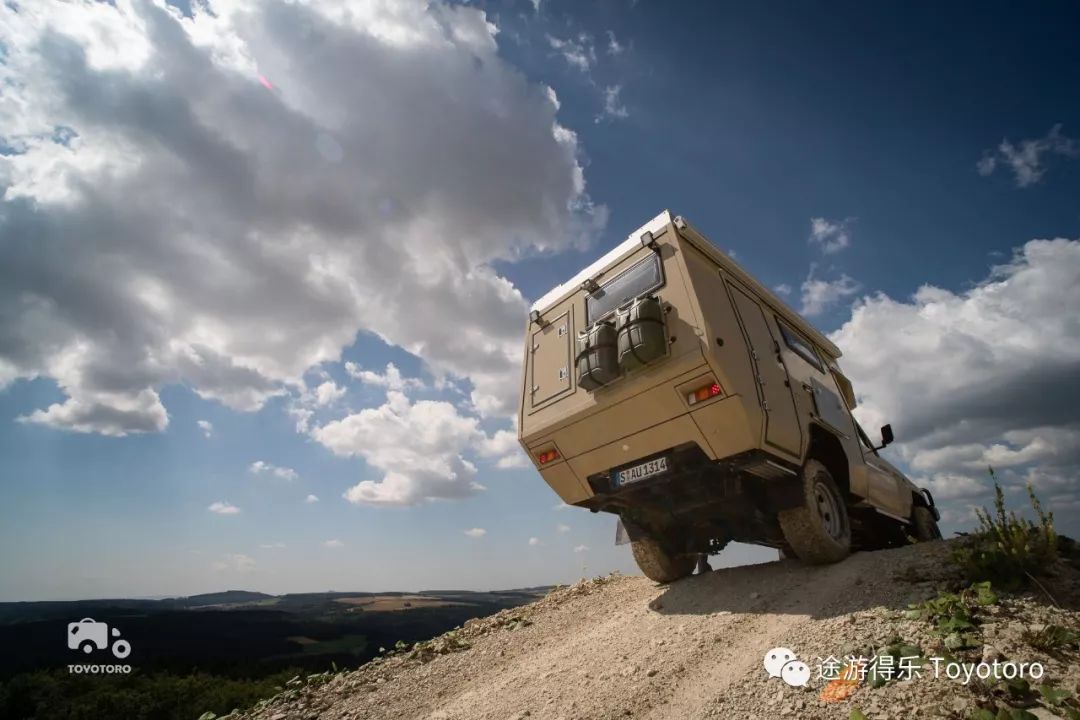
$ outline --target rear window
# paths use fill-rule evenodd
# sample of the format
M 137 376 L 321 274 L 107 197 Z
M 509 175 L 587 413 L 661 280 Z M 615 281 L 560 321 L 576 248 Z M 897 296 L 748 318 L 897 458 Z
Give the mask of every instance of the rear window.
M 648 256 L 603 285 L 595 292 L 587 296 L 586 301 L 587 323 L 590 325 L 610 314 L 617 308 L 634 299 L 663 286 L 663 276 L 658 254 L 652 253 Z

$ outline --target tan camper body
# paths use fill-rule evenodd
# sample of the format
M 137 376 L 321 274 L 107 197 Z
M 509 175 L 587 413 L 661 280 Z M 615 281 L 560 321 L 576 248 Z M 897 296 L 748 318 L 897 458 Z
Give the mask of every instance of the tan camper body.
M 855 546 L 880 544 L 897 535 L 879 521 L 888 517 L 893 528 L 909 522 L 915 506 L 933 507 L 933 500 L 879 456 L 853 418 L 854 391 L 837 364 L 841 350 L 688 224 L 664 211 L 579 275 L 552 290 L 534 304 L 527 324 L 519 424 L 519 441 L 544 479 L 567 504 L 618 514 L 633 541 L 649 539 L 676 555 L 714 551 L 732 539 L 791 549 L 777 516 L 804 503 L 802 478 L 809 459 L 820 461 L 839 490 Z M 644 362 L 629 348 L 637 333 L 662 344 L 662 354 Z M 660 317 L 627 318 L 638 305 Z M 610 366 L 613 351 L 620 358 L 619 367 Z

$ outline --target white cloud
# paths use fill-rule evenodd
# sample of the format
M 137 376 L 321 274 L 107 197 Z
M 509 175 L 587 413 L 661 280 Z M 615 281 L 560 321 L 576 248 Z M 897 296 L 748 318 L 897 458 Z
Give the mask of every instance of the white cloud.
M 274 542 L 270 543 L 259 544 L 261 549 L 282 549 L 286 547 L 286 544 L 282 542 Z
M 465 535 L 471 538 L 477 539 L 482 537 L 486 535 L 487 531 L 482 528 L 472 528 L 464 531 Z
M 896 450 L 914 471 L 924 473 L 933 492 L 943 498 L 971 498 L 987 493 L 990 483 L 986 468 L 993 465 L 1003 485 L 1016 488 L 1028 480 L 1060 495 L 1080 491 L 1080 412 L 1076 394 L 1080 365 L 1080 277 L 1080 240 L 1033 240 L 1016 250 L 1010 262 L 994 268 L 985 279 L 962 293 L 924 285 L 906 302 L 880 294 L 858 301 L 849 320 L 830 337 L 844 352 L 841 364 L 854 385 L 861 406 L 855 412 L 865 426 L 872 429 L 889 420 L 899 438 Z
M 251 557 L 245 554 L 237 554 L 228 554 L 221 557 L 222 558 L 212 564 L 212 569 L 218 572 L 250 573 L 256 569 L 256 561 Z
M 596 61 L 596 54 L 592 39 L 588 34 L 582 33 L 575 38 L 570 38 L 563 40 L 547 34 L 547 40 L 551 48 L 558 52 L 568 64 L 581 71 L 587 73 Z
M 1080 140 L 1068 137 L 1061 133 L 1062 126 L 1058 124 L 1053 126 L 1047 134 L 1041 138 L 1022 140 L 1017 146 L 1005 138 L 995 150 L 985 150 L 983 156 L 975 165 L 980 175 L 987 176 L 993 173 L 1000 165 L 1004 165 L 1013 171 L 1017 187 L 1025 187 L 1038 183 L 1045 174 L 1044 155 L 1056 155 L 1068 158 L 1080 158 Z
M 343 496 L 354 504 L 385 505 L 411 505 L 434 499 L 457 499 L 471 495 L 484 487 L 475 481 L 476 467 L 466 456 L 471 455 L 490 457 L 517 447 L 509 431 L 500 431 L 489 437 L 481 430 L 478 418 L 462 415 L 452 403 L 426 400 L 413 402 L 400 391 L 388 391 L 385 403 L 328 423 L 312 431 L 311 436 L 339 456 L 362 458 L 368 466 L 383 472 L 380 480 L 363 480 L 348 490 Z
M 785 283 L 782 283 L 774 286 L 773 290 L 779 294 L 785 296 L 790 295 L 793 290 L 791 286 Z
M 572 529 L 568 525 L 560 523 L 556 527 L 557 532 L 562 533 L 567 533 Z
M 851 242 L 850 227 L 855 220 L 852 218 L 836 221 L 820 217 L 811 218 L 811 231 L 808 242 L 818 245 L 823 253 L 832 254 L 849 247 Z
M 331 539 L 324 542 L 323 545 L 326 548 L 330 548 L 330 549 L 343 547 L 344 545 L 343 541 L 336 539 Z
M 607 31 L 608 41 L 607 49 L 609 54 L 615 56 L 621 55 L 625 51 L 625 46 L 619 43 L 614 32 L 609 30 Z
M 318 406 L 326 406 L 331 405 L 344 396 L 346 392 L 345 388 L 338 386 L 332 380 L 327 380 L 316 387 L 315 394 L 315 399 Z
M 527 543 L 531 546 L 541 546 L 543 543 L 539 538 L 535 537 L 530 537 Z
M 233 515 L 241 512 L 240 508 L 225 501 L 214 501 L 207 509 L 211 512 L 223 515 Z
M 496 29 L 483 12 L 470 6 L 420 0 L 342 6 L 324 2 L 268 3 L 193 2 L 190 19 L 155 4 L 38 1 L 0 7 L 1 75 L 6 83 L 0 119 L 9 152 L 0 157 L 0 239 L 34 237 L 34 244 L 11 243 L 0 271 L 0 386 L 34 376 L 55 380 L 66 399 L 24 418 L 60 428 L 113 435 L 162 430 L 169 420 L 158 390 L 177 382 L 238 410 L 257 410 L 272 396 L 297 392 L 306 371 L 336 360 L 363 330 L 422 358 L 431 374 L 467 380 L 475 410 L 505 417 L 514 408 L 525 298 L 491 266 L 529 253 L 581 243 L 605 223 L 606 211 L 587 198 L 576 134 L 558 125 L 546 87 L 530 83 L 497 52 Z
M 348 361 L 345 365 L 346 372 L 352 377 L 364 383 L 402 392 L 412 389 L 422 389 L 424 385 L 423 381 L 418 378 L 406 378 L 402 376 L 400 370 L 392 363 L 387 364 L 383 374 L 363 369 L 355 363 Z
M 308 494 L 305 499 L 305 503 L 310 504 L 319 503 L 319 497 L 313 494 Z
M 833 280 L 826 280 L 813 277 L 817 267 L 812 265 L 807 278 L 801 285 L 801 305 L 800 312 L 804 315 L 810 317 L 821 314 L 842 300 L 855 294 L 861 289 L 861 285 L 846 274 L 842 274 L 840 278 Z
M 297 480 L 300 476 L 294 469 L 287 467 L 280 467 L 264 461 L 259 460 L 252 463 L 249 467 L 249 472 L 256 475 L 269 474 L 273 476 L 284 480 L 291 481 Z
M 213 433 L 213 426 L 211 422 L 206 420 L 198 420 L 197 425 L 204 434 L 205 438 L 210 438 Z
M 596 123 L 606 119 L 624 119 L 628 117 L 629 113 L 625 105 L 620 99 L 620 95 L 622 88 L 621 84 L 620 85 L 608 86 L 603 89 L 603 109 L 600 115 L 597 116 Z
M 577 553 L 581 553 L 586 552 L 590 549 L 585 545 L 579 545 L 573 548 L 573 552 Z
M 555 511 L 560 511 L 572 508 L 571 506 L 564 502 L 561 502 L 552 507 Z

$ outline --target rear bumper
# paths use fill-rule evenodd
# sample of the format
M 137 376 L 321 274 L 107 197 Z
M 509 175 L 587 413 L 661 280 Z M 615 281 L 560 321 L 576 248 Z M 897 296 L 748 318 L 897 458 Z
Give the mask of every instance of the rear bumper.
M 672 515 L 692 514 L 699 509 L 723 506 L 727 515 L 737 511 L 743 505 L 764 511 L 775 511 L 800 504 L 802 500 L 798 468 L 760 450 L 751 450 L 720 461 L 712 461 L 695 443 L 686 443 L 589 476 L 586 480 L 593 496 L 575 504 L 596 511 L 620 513 L 646 509 Z M 660 456 L 667 456 L 669 468 L 667 472 L 623 486 L 616 486 L 613 481 L 614 473 L 626 467 L 649 461 Z

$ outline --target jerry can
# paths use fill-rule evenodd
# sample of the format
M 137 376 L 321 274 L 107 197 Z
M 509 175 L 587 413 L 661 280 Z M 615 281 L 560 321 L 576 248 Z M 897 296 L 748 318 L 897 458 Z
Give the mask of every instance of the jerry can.
M 667 337 L 663 317 L 664 312 L 661 302 L 655 297 L 642 297 L 636 299 L 626 307 L 618 310 L 616 314 L 617 332 L 618 362 L 623 370 L 628 371 L 641 367 L 665 355 L 667 351 Z
M 577 343 L 576 366 L 579 386 L 590 391 L 607 384 L 619 377 L 620 372 L 617 357 L 616 329 L 611 322 L 606 321 L 598 323 L 577 335 Z

